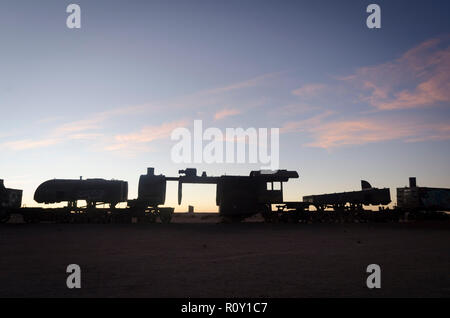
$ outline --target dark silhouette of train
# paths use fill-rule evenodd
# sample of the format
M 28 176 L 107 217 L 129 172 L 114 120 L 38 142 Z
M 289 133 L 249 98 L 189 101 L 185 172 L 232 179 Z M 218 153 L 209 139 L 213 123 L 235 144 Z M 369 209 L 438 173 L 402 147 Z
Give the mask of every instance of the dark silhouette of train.
M 178 203 L 181 204 L 182 192 L 182 186 L 184 183 L 205 184 L 216 184 L 216 204 L 219 208 L 219 213 L 225 220 L 232 221 L 239 221 L 253 215 L 260 213 L 266 217 L 271 211 L 271 204 L 283 203 L 283 182 L 287 182 L 291 178 L 299 178 L 299 174 L 295 171 L 280 170 L 274 171 L 253 171 L 247 176 L 235 176 L 225 175 L 217 177 L 207 176 L 205 172 L 198 177 L 196 169 L 191 168 L 184 170 L 180 170 L 181 177 L 173 178 L 168 179 L 178 181 Z
M 412 176 L 409 180 L 409 187 L 397 188 L 397 206 L 402 209 L 407 210 L 420 211 L 439 211 L 441 210 L 450 211 L 450 189 L 442 188 L 418 187 L 416 184 L 416 178 Z
M 22 196 L 22 190 L 10 189 L 4 187 L 4 181 L 0 178 L 0 224 L 8 221 L 11 213 L 16 211 L 21 208 Z
M 356 191 L 337 193 L 316 195 L 304 196 L 302 201 L 310 203 L 316 207 L 320 212 L 328 208 L 332 208 L 335 210 L 344 209 L 348 204 L 350 209 L 361 209 L 363 205 L 388 205 L 391 201 L 389 188 L 377 189 L 379 188 L 373 188 L 366 180 L 361 180 L 361 191 Z
M 373 220 L 394 221 L 406 213 L 416 216 L 438 215 L 442 217 L 448 216 L 443 211 L 450 211 L 450 189 L 439 188 L 417 187 L 415 178 L 410 178 L 410 187 L 397 188 L 397 205 L 394 209 L 387 207 L 391 200 L 389 188 L 376 189 L 366 181 L 361 181 L 361 190 L 356 191 L 304 196 L 302 201 L 285 202 L 283 198 L 283 183 L 300 176 L 296 171 L 281 170 L 273 171 L 253 171 L 247 176 L 224 175 L 220 176 L 207 176 L 204 171 L 199 177 L 196 169 L 190 168 L 179 171 L 178 177 L 168 177 L 154 174 L 154 168 L 148 168 L 146 175 L 140 175 L 137 199 L 128 200 L 128 182 L 119 180 L 91 179 L 68 180 L 58 179 L 45 181 L 35 191 L 34 198 L 36 202 L 45 204 L 66 203 L 65 207 L 49 208 L 21 208 L 22 190 L 4 188 L 3 180 L 0 180 L 0 222 L 6 222 L 13 213 L 22 214 L 26 222 L 54 221 L 59 222 L 155 222 L 159 219 L 163 223 L 170 223 L 174 208 L 161 206 L 165 203 L 167 181 L 178 181 L 178 204 L 182 202 L 182 188 L 184 183 L 205 184 L 216 184 L 216 204 L 224 221 L 236 222 L 260 213 L 267 222 L 285 221 L 294 223 L 352 221 L 364 222 Z M 364 206 L 378 206 L 378 211 L 366 210 Z M 79 206 L 79 201 L 86 201 L 86 206 Z M 119 203 L 126 203 L 126 207 L 118 208 Z M 272 205 L 276 205 L 277 209 L 272 211 Z
M 67 202 L 72 207 L 76 207 L 79 200 L 85 200 L 88 206 L 94 206 L 98 203 L 108 203 L 113 208 L 120 202 L 126 201 L 128 196 L 128 183 L 124 181 L 99 179 L 91 179 L 83 180 L 81 177 L 80 180 L 69 180 L 55 179 L 44 182 L 36 189 L 34 196 L 34 200 L 39 203 L 47 203 L 45 204 Z

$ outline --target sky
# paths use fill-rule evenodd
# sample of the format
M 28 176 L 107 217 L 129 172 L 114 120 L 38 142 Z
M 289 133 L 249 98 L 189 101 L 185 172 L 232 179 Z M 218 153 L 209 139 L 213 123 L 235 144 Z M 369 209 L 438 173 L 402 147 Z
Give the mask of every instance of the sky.
M 0 175 L 7 187 L 24 189 L 23 205 L 36 206 L 32 195 L 39 184 L 52 178 L 102 178 L 129 181 L 129 199 L 136 198 L 138 178 L 153 166 L 157 174 L 177 177 L 179 168 L 193 167 L 210 175 L 245 174 L 260 169 L 261 164 L 241 163 L 175 163 L 170 152 L 176 142 L 169 137 L 175 128 L 182 127 L 192 130 L 194 120 L 202 120 L 204 128 L 215 127 L 225 132 L 226 128 L 280 128 L 279 151 L 280 168 L 298 171 L 300 178 L 285 184 L 285 200 L 301 200 L 303 195 L 358 190 L 361 179 L 368 180 L 375 187 L 390 187 L 395 202 L 395 187 L 407 186 L 409 176 L 416 176 L 419 186 L 450 187 L 450 26 L 448 1 L 266 1 L 262 0 L 106 1 L 45 1 L 1 0 L 0 5 Z M 214 185 L 185 185 L 181 207 L 176 204 L 176 183 L 168 185 L 166 205 L 185 212 L 188 205 L 194 205 L 197 211 L 216 211 Z M 381 7 L 381 29 L 370 29 L 366 27 L 367 7 L 372 2 Z M 72 2 L 81 7 L 81 29 L 68 29 L 66 8 Z

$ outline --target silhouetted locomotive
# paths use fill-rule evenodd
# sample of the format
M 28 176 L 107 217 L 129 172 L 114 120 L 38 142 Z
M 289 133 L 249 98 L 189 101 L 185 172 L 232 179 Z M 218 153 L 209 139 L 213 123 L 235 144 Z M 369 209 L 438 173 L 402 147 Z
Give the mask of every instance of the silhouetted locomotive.
M 48 204 L 65 202 L 67 206 L 55 208 L 29 208 L 21 207 L 22 191 L 6 188 L 0 179 L 0 222 L 6 222 L 13 213 L 22 214 L 26 222 L 54 221 L 59 222 L 156 222 L 158 217 L 162 223 L 170 223 L 174 208 L 161 206 L 165 203 L 167 181 L 178 181 L 178 204 L 182 199 L 182 187 L 184 183 L 216 184 L 216 203 L 219 208 L 219 214 L 227 221 L 239 221 L 256 214 L 261 214 L 267 222 L 285 221 L 297 223 L 351 221 L 365 222 L 370 220 L 395 221 L 402 215 L 409 213 L 413 215 L 429 215 L 434 212 L 443 211 L 450 211 L 450 189 L 417 187 L 415 178 L 410 178 L 410 187 L 397 188 L 397 207 L 391 209 L 387 207 L 391 200 L 389 188 L 375 189 L 366 181 L 361 181 L 361 190 L 348 192 L 304 196 L 302 201 L 286 202 L 283 198 L 283 183 L 290 179 L 299 177 L 296 171 L 281 170 L 273 171 L 253 171 L 247 176 L 207 176 L 204 171 L 201 176 L 197 176 L 197 170 L 192 168 L 180 170 L 178 177 L 168 177 L 154 174 L 154 168 L 148 168 L 147 175 L 140 175 L 137 199 L 128 200 L 128 182 L 119 180 L 91 179 L 67 180 L 59 179 L 49 180 L 41 184 L 35 191 L 34 198 L 36 202 Z M 366 210 L 362 207 L 370 205 L 379 206 L 378 211 Z M 117 204 L 125 202 L 127 207 L 118 208 Z M 78 206 L 79 201 L 86 201 L 86 206 Z M 272 211 L 272 205 L 276 205 L 277 209 Z M 447 216 L 440 212 L 439 216 Z
M 283 182 L 287 182 L 291 178 L 299 178 L 297 171 L 278 170 L 276 171 L 253 171 L 247 176 L 235 176 L 225 175 L 218 177 L 208 177 L 204 171 L 201 176 L 197 176 L 196 169 L 191 168 L 184 170 L 180 170 L 181 177 L 168 179 L 178 181 L 178 203 L 181 204 L 182 190 L 183 183 L 206 184 L 216 184 L 216 204 L 219 208 L 219 213 L 225 220 L 232 221 L 239 221 L 256 214 L 261 213 L 264 217 L 268 217 L 271 212 L 271 204 L 283 203 Z

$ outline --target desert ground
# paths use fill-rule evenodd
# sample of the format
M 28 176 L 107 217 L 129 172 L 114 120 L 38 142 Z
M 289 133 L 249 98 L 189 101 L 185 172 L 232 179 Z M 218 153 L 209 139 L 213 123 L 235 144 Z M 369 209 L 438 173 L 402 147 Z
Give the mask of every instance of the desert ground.
M 0 297 L 255 297 L 450 297 L 450 222 L 430 222 L 347 224 L 265 224 L 256 219 L 240 224 L 220 224 L 216 216 L 207 214 L 190 216 L 182 214 L 175 216 L 172 224 L 28 224 L 13 222 L 0 225 Z M 66 266 L 77 263 L 81 268 L 81 289 L 66 288 Z M 381 265 L 381 289 L 366 288 L 366 267 L 370 264 Z

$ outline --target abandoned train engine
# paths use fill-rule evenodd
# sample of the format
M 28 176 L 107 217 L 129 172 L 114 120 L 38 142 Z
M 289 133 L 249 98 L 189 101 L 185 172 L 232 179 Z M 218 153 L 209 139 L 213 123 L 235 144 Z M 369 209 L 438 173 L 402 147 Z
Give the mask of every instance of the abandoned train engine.
M 223 216 L 231 217 L 235 219 L 244 218 L 259 213 L 266 217 L 271 213 L 271 204 L 278 204 L 283 203 L 283 182 L 287 182 L 291 178 L 299 178 L 297 171 L 279 170 L 273 173 L 264 173 L 260 171 L 252 171 L 249 176 L 221 176 L 217 183 L 217 189 L 216 202 L 219 207 L 219 213 Z
M 128 200 L 128 208 L 130 216 L 137 218 L 142 221 L 155 222 L 158 217 L 159 217 L 162 223 L 170 223 L 174 209 L 175 208 L 167 207 L 159 207 L 165 203 L 167 179 L 164 175 L 154 175 L 154 168 L 147 168 L 147 175 L 141 175 L 139 179 L 138 190 L 138 199 Z
M 299 178 L 297 171 L 280 170 L 274 171 L 253 171 L 247 176 L 235 176 L 223 175 L 218 177 L 212 176 L 207 176 L 204 171 L 201 176 L 197 176 L 197 170 L 193 168 L 178 171 L 182 175 L 177 178 L 168 178 L 168 180 L 178 181 L 178 203 L 181 204 L 182 192 L 182 186 L 184 183 L 203 184 L 216 184 L 216 203 L 219 208 L 219 214 L 227 220 L 234 221 L 239 221 L 247 217 L 260 213 L 266 217 L 271 211 L 271 204 L 283 203 L 283 182 L 287 182 L 291 178 Z

